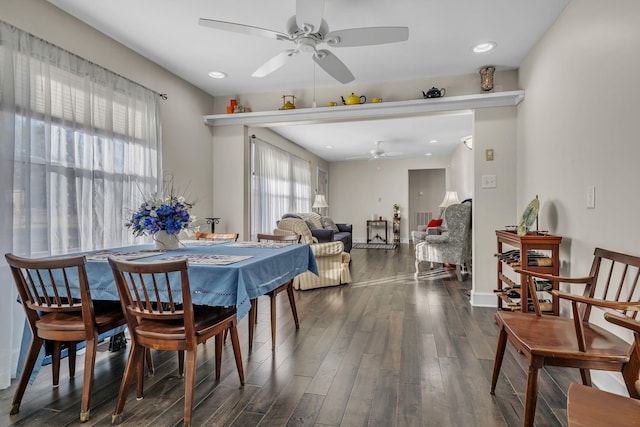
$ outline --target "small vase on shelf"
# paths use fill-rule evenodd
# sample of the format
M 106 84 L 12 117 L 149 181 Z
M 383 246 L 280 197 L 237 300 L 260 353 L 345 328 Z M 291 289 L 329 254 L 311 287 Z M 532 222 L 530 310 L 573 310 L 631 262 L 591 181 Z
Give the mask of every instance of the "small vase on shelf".
M 168 234 L 165 230 L 161 230 L 152 235 L 155 242 L 156 248 L 160 250 L 175 250 L 179 248 L 179 240 L 177 234 Z

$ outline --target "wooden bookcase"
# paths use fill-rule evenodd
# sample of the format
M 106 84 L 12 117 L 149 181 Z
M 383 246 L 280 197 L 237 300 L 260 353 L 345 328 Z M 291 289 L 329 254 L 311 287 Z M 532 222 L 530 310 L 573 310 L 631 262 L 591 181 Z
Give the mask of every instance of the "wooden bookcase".
M 559 247 L 563 237 L 535 232 L 530 232 L 525 236 L 519 236 L 515 231 L 507 230 L 496 230 L 497 242 L 497 291 L 502 290 L 506 286 L 513 288 L 514 285 L 520 285 L 520 289 L 511 289 L 519 294 L 521 303 L 519 309 L 524 312 L 528 312 L 528 290 L 524 275 L 516 275 L 519 279 L 519 284 L 505 275 L 506 269 L 513 269 L 512 265 L 501 259 L 500 255 L 505 253 L 509 250 L 518 250 L 520 255 L 521 269 L 526 269 L 532 271 L 558 276 L 560 271 Z M 512 300 L 504 293 L 498 292 L 498 309 L 518 310 L 512 305 Z M 530 251 L 539 254 L 543 254 L 547 265 L 542 266 L 534 265 L 528 265 Z M 559 315 L 559 302 L 553 298 L 551 314 Z M 552 287 L 557 290 L 560 283 L 553 282 Z

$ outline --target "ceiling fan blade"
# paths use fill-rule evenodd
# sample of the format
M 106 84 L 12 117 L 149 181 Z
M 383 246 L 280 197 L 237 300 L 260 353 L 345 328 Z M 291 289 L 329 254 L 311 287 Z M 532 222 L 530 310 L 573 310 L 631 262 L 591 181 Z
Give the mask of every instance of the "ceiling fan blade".
M 408 27 L 366 27 L 333 31 L 326 35 L 327 42 L 330 46 L 341 47 L 350 47 L 375 45 L 399 42 L 408 40 L 409 32 Z
M 299 29 L 309 33 L 317 32 L 320 28 L 324 11 L 325 0 L 296 0 L 296 23 Z
M 269 60 L 265 63 L 252 74 L 252 77 L 264 77 L 269 74 L 275 71 L 283 66 L 289 58 L 299 53 L 296 49 L 289 49 L 281 52 Z
M 328 50 L 318 50 L 313 56 L 314 61 L 326 72 L 335 79 L 344 84 L 348 83 L 354 80 L 355 78 L 343 62 Z
M 199 25 L 216 29 L 248 35 L 263 37 L 279 40 L 290 40 L 290 37 L 286 34 L 275 31 L 252 26 L 222 21 L 200 18 L 199 21 Z

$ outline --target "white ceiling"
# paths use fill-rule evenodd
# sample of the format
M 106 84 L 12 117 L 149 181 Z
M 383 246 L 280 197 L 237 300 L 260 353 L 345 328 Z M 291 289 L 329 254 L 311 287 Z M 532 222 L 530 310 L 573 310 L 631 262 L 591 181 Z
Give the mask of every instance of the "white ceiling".
M 291 59 L 285 66 L 263 78 L 250 77 L 256 69 L 279 52 L 293 46 L 288 42 L 227 32 L 198 25 L 199 17 L 245 24 L 286 33 L 286 20 L 295 14 L 296 0 L 195 0 L 187 1 L 165 0 L 47 0 L 51 3 L 182 78 L 214 96 L 231 96 L 249 93 L 278 92 L 288 93 L 294 89 L 313 86 L 314 61 L 303 53 Z M 487 64 L 493 64 L 497 70 L 515 69 L 564 8 L 568 0 L 326 0 L 323 17 L 331 30 L 376 26 L 405 26 L 409 28 L 409 41 L 377 46 L 333 48 L 325 46 L 341 59 L 356 77 L 354 83 L 370 84 L 474 73 Z M 406 156 L 422 155 L 430 151 L 434 156 L 449 155 L 459 139 L 471 131 L 471 116 L 458 115 L 452 117 L 440 115 L 435 118 L 421 118 L 288 126 L 273 129 L 329 161 L 367 155 L 377 141 L 384 141 L 381 146 L 385 151 L 403 152 Z M 341 85 L 319 68 L 315 72 L 315 87 L 333 87 Z M 496 41 L 497 49 L 483 55 L 472 53 L 471 46 L 484 41 Z M 228 74 L 228 78 L 219 80 L 208 77 L 208 71 L 219 70 Z M 333 150 L 326 149 L 327 141 L 350 141 L 335 145 Z M 428 144 L 424 138 L 440 140 L 442 144 Z
M 291 125 L 272 127 L 271 129 L 291 141 L 295 141 L 316 155 L 330 162 L 345 160 L 370 160 L 370 150 L 376 149 L 376 142 L 380 140 L 380 148 L 386 152 L 382 159 L 401 159 L 415 157 L 449 157 L 461 142 L 461 138 L 471 134 L 472 124 L 472 116 L 470 112 L 461 112 L 454 114 L 416 116 L 401 118 L 367 120 Z

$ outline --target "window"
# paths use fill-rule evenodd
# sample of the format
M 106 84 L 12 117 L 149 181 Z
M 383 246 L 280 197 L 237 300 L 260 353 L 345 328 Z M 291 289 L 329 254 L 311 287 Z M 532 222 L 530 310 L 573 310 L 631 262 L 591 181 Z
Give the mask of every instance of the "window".
M 311 205 L 311 175 L 309 162 L 291 154 L 257 138 L 253 138 L 252 143 L 251 220 L 251 234 L 253 238 L 258 233 L 271 233 L 282 215 L 289 212 L 309 212 Z
M 0 130 L 13 145 L 12 152 L 3 152 L 2 166 L 10 167 L 11 175 L 3 174 L 2 188 L 11 190 L 11 221 L 3 224 L 13 243 L 8 251 L 27 256 L 43 256 L 121 246 L 133 243 L 131 232 L 124 225 L 129 210 L 139 206 L 142 196 L 158 189 L 161 154 L 158 98 L 152 91 L 9 25 L 0 22 Z
M 133 235 L 125 226 L 125 217 L 129 209 L 137 209 L 144 195 L 155 192 L 160 185 L 161 155 L 159 108 L 156 94 L 120 76 L 0 21 L 0 253 L 12 252 L 22 256 L 37 257 L 126 245 L 133 242 Z M 5 297 L 0 303 L 3 327 L 0 333 L 0 388 L 8 387 L 16 364 L 25 313 L 17 302 L 15 287 L 6 287 Z M 13 281 L 5 261 L 0 260 L 0 281 L 6 285 Z

